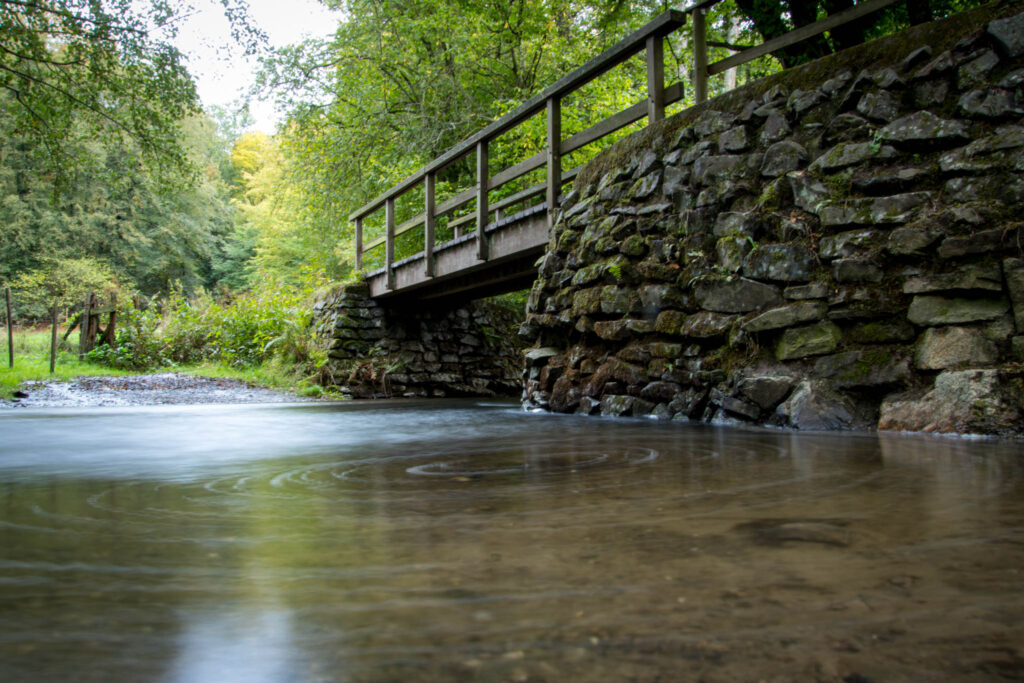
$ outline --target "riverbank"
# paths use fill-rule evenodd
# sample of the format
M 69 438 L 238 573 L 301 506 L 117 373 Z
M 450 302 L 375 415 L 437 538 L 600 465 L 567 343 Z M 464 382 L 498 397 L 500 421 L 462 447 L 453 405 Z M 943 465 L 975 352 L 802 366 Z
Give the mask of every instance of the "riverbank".
M 35 407 L 80 407 L 211 404 L 278 403 L 315 400 L 307 397 L 300 397 L 290 392 L 262 387 L 239 379 L 203 377 L 174 372 L 145 375 L 110 376 L 84 376 L 65 381 L 29 381 L 24 383 L 13 399 L 0 401 L 0 408 Z

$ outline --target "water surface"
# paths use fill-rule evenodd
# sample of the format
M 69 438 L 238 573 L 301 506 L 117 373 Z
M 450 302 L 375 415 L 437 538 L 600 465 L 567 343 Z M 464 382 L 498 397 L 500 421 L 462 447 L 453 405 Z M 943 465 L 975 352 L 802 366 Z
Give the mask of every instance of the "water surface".
M 884 435 L 820 435 L 522 413 L 509 403 L 430 402 L 25 410 L 0 413 L 0 681 L 305 681 L 996 680 L 1024 678 L 1024 445 L 1014 443 Z

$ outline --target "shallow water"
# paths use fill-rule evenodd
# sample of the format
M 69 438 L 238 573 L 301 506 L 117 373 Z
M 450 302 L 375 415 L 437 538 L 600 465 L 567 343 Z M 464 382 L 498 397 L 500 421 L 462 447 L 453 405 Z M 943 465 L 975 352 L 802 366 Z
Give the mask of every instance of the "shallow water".
M 0 413 L 0 680 L 202 681 L 685 680 L 1003 680 L 1024 678 L 1024 445 L 1013 443 L 883 435 L 814 435 L 522 413 L 513 405 L 438 401 L 334 404 L 27 410 Z

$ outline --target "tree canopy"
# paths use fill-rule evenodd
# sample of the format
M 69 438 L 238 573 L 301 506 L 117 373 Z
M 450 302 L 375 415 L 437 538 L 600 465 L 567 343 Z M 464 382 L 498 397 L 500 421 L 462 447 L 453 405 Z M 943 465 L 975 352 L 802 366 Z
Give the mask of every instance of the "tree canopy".
M 6 123 L 15 134 L 33 141 L 32 153 L 63 184 L 76 169 L 87 167 L 94 159 L 87 148 L 91 140 L 114 136 L 131 140 L 148 172 L 158 181 L 192 169 L 187 152 L 180 143 L 179 121 L 200 112 L 194 84 L 182 61 L 182 55 L 171 43 L 183 16 L 194 9 L 194 2 L 169 0 L 0 0 L 0 101 L 8 115 Z M 245 0 L 219 0 L 232 24 L 235 38 L 252 51 L 257 47 L 262 35 L 249 23 Z

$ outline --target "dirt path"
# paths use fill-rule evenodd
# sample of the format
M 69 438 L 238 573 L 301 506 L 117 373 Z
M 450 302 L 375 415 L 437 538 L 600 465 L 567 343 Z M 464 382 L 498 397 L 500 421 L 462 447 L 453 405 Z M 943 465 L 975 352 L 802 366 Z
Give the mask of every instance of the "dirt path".
M 64 407 L 129 406 L 173 404 L 279 403 L 311 400 L 283 392 L 254 386 L 240 380 L 197 377 L 176 373 L 164 373 L 151 375 L 128 376 L 80 377 L 71 382 L 30 382 L 21 388 L 26 396 L 10 401 L 0 401 L 0 408 L 33 407 Z

